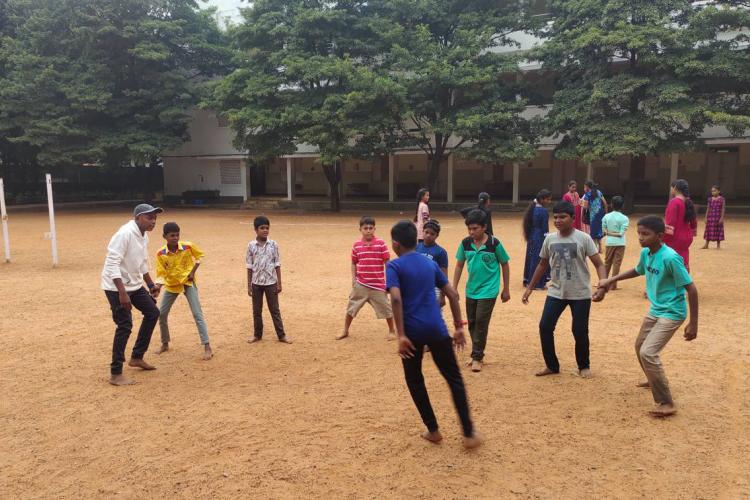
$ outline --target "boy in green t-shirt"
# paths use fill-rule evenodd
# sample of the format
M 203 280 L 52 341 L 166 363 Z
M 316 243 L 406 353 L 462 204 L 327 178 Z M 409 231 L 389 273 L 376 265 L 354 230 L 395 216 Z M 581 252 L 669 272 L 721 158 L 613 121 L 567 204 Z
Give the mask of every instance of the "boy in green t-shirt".
M 509 257 L 501 242 L 495 237 L 486 233 L 486 216 L 483 211 L 476 209 L 468 213 L 465 222 L 470 235 L 461 242 L 456 255 L 456 265 L 453 282 L 453 287 L 457 289 L 465 263 L 468 268 L 468 276 L 466 286 L 466 305 L 468 324 L 472 342 L 471 365 L 472 371 L 481 372 L 489 325 L 497 297 L 500 292 L 500 271 L 502 270 L 502 288 L 501 299 L 503 303 L 510 300 L 509 283 Z
M 608 277 L 612 271 L 612 276 L 619 274 L 621 265 L 624 257 L 626 244 L 625 235 L 629 225 L 629 220 L 627 216 L 621 213 L 622 208 L 624 204 L 624 199 L 620 196 L 616 196 L 612 198 L 612 211 L 604 216 L 602 222 L 603 233 L 606 237 L 606 247 L 605 266 Z M 616 290 L 618 285 L 614 284 L 610 290 Z
M 690 320 L 684 332 L 684 340 L 691 341 L 697 337 L 698 311 L 698 292 L 685 266 L 682 258 L 672 249 L 662 243 L 662 237 L 665 231 L 665 222 L 658 216 L 647 216 L 638 221 L 639 242 L 643 248 L 638 265 L 631 270 L 600 282 L 600 287 L 608 287 L 620 280 L 629 279 L 642 275 L 646 275 L 647 294 L 652 306 L 643 321 L 635 346 L 639 362 L 647 378 L 647 382 L 642 382 L 637 386 L 651 389 L 656 405 L 650 412 L 651 416 L 662 417 L 673 415 L 676 411 L 667 380 L 660 358 L 660 353 L 687 317 L 686 292 L 690 311 Z

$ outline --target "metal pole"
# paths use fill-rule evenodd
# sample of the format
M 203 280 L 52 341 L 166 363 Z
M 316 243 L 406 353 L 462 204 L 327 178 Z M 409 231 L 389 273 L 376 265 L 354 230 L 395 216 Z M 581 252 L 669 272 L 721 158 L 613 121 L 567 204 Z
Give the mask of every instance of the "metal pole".
M 52 183 L 51 174 L 46 174 L 47 193 L 50 225 L 50 236 L 52 248 L 52 253 L 53 267 L 57 267 L 58 263 L 58 253 L 56 235 L 56 231 L 54 209 L 53 202 Z
M 10 252 L 10 247 L 8 225 L 7 221 L 8 219 L 6 208 L 5 198 L 4 191 L 4 183 L 2 178 L 0 178 L 0 213 L 2 220 L 2 228 L 4 245 L 5 259 L 5 263 L 10 263 L 11 259 Z

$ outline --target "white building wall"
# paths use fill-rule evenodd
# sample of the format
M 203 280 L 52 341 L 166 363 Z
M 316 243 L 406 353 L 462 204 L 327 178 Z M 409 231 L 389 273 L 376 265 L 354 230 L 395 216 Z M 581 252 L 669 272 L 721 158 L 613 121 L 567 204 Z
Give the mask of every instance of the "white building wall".
M 221 167 L 222 161 L 227 162 L 227 160 L 181 157 L 165 157 L 164 162 L 165 196 L 180 196 L 186 191 L 205 191 L 218 190 L 221 197 L 242 197 L 245 201 L 247 197 L 246 189 L 247 183 L 246 177 L 247 171 L 243 160 L 228 160 L 236 163 L 239 171 L 239 183 L 234 182 L 230 183 L 222 183 Z M 225 162 L 225 167 L 230 166 Z M 224 175 L 227 181 L 228 176 Z

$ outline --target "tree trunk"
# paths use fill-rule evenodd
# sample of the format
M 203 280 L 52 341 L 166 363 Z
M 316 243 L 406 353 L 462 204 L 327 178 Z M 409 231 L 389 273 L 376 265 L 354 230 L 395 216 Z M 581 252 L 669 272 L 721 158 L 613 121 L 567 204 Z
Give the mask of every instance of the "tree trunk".
M 331 193 L 330 194 L 331 210 L 338 213 L 340 210 L 339 185 L 341 181 L 341 162 L 337 160 L 332 164 L 323 164 L 323 170 L 329 185 Z
M 436 191 L 438 182 L 440 165 L 443 159 L 443 154 L 439 155 L 435 154 L 434 156 L 428 158 L 428 166 L 427 173 L 426 186 L 432 194 Z
M 639 184 L 645 177 L 645 156 L 634 156 L 630 155 L 630 174 L 625 181 L 624 206 L 625 213 L 633 213 L 635 201 L 634 199 L 636 190 Z

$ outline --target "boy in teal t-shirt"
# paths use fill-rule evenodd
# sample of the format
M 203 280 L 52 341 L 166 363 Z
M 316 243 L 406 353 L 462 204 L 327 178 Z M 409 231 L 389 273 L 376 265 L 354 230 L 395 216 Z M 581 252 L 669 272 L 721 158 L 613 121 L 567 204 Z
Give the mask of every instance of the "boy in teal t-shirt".
M 632 278 L 642 275 L 646 275 L 647 294 L 651 304 L 650 310 L 644 319 L 635 344 L 639 362 L 647 378 L 646 382 L 639 383 L 639 387 L 650 388 L 657 406 L 649 414 L 660 417 L 672 416 L 676 411 L 667 380 L 660 358 L 660 353 L 688 316 L 685 291 L 690 311 L 690 321 L 685 329 L 684 338 L 689 342 L 697 337 L 698 309 L 698 293 L 681 257 L 672 249 L 661 242 L 666 227 L 662 218 L 655 216 L 648 216 L 638 220 L 638 231 L 640 243 L 643 248 L 638 265 L 634 269 L 602 281 L 599 286 L 607 287 L 618 281 Z
M 472 341 L 471 366 L 474 372 L 481 372 L 489 325 L 501 284 L 500 273 L 502 269 L 502 289 L 501 298 L 502 302 L 510 301 L 509 282 L 509 257 L 502 244 L 497 238 L 486 233 L 486 215 L 479 209 L 470 211 L 465 220 L 470 235 L 461 242 L 456 255 L 457 262 L 454 274 L 453 287 L 457 288 L 465 263 L 469 269 L 466 287 L 466 305 L 469 330 Z
M 626 244 L 625 235 L 629 225 L 629 218 L 620 212 L 625 202 L 621 196 L 616 196 L 612 198 L 612 205 L 613 211 L 604 216 L 602 222 L 602 227 L 604 235 L 606 235 L 606 245 L 605 266 L 608 278 L 612 270 L 612 276 L 619 274 L 621 265 L 624 257 Z M 615 283 L 610 289 L 616 291 L 617 287 Z

